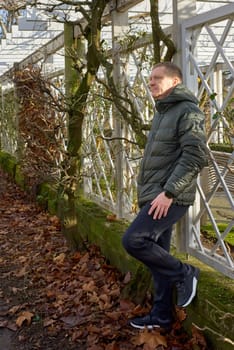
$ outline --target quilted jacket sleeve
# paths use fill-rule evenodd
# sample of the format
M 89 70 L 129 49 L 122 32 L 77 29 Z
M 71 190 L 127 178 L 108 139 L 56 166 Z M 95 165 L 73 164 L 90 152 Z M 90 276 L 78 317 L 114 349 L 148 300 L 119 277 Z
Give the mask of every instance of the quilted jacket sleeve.
M 164 186 L 164 190 L 168 191 L 173 194 L 175 198 L 182 192 L 187 188 L 190 187 L 191 183 L 196 179 L 198 174 L 207 163 L 207 159 L 206 138 L 204 128 L 204 115 L 200 112 L 192 112 L 185 114 L 180 118 L 178 128 L 178 140 L 180 144 L 181 152 L 180 156 L 176 162 L 173 170 L 165 185 Z

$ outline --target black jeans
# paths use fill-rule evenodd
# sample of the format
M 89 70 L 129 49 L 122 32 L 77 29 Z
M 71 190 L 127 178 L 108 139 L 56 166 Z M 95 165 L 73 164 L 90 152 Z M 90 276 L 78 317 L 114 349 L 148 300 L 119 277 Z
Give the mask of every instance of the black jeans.
M 186 264 L 184 264 L 178 259 L 169 254 L 172 230 L 172 226 L 185 214 L 189 207 L 173 204 L 169 208 L 167 216 L 157 220 L 153 220 L 153 215 L 149 215 L 150 203 L 148 203 L 142 207 L 137 216 L 125 233 L 122 240 L 123 245 L 127 252 L 134 257 L 145 264 L 150 270 L 152 274 L 155 290 L 154 304 L 152 312 L 158 315 L 158 317 L 165 319 L 172 318 L 173 307 L 172 292 L 174 283 L 183 279 L 186 271 Z

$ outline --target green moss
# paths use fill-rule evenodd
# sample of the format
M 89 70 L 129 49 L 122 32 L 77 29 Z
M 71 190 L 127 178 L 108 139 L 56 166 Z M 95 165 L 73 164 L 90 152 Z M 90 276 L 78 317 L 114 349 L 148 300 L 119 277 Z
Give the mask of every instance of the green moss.
M 185 327 L 188 331 L 191 329 L 191 325 L 194 324 L 201 328 L 211 349 L 220 350 L 230 350 L 234 340 L 234 316 L 233 312 L 234 298 L 234 281 L 211 268 L 195 258 L 191 257 L 187 260 L 185 255 L 180 254 L 179 257 L 182 261 L 190 263 L 198 267 L 201 271 L 198 286 L 197 296 L 192 304 L 186 309 L 187 313 L 187 318 L 184 323 Z
M 232 153 L 233 149 L 233 146 L 230 144 L 218 144 L 214 143 L 216 144 L 211 144 L 209 145 L 211 149 L 211 150 L 216 151 L 230 153 Z
M 84 241 L 88 240 L 98 245 L 105 256 L 109 259 L 111 263 L 119 268 L 125 273 L 128 269 L 125 261 L 123 264 L 123 260 L 129 260 L 129 258 L 122 247 L 121 240 L 122 235 L 125 231 L 127 227 L 127 223 L 113 219 L 110 219 L 112 214 L 100 208 L 97 204 L 88 201 L 82 198 L 79 198 L 76 205 L 78 218 L 78 222 L 80 237 Z M 109 214 L 110 216 L 109 220 L 108 218 Z
M 2 169 L 14 178 L 15 174 L 16 162 L 17 164 L 15 157 L 14 157 L 11 155 L 2 151 L 0 151 L 0 165 Z
M 37 192 L 37 201 L 41 207 L 42 207 L 47 210 L 52 214 L 56 214 L 57 210 L 57 191 L 53 184 L 44 183 L 40 185 Z
M 150 292 L 154 291 L 153 290 L 152 279 L 150 271 L 142 264 L 135 262 L 135 268 L 130 281 L 122 291 L 122 297 L 128 299 L 132 299 L 135 303 L 140 304 L 141 304 L 145 301 L 148 290 Z
M 202 225 L 201 227 L 201 231 L 205 233 L 207 237 L 213 239 L 218 239 L 215 237 L 217 237 L 214 231 L 214 229 L 212 225 L 210 224 L 206 224 L 208 225 Z M 234 227 L 232 227 L 230 231 L 226 237 L 225 237 L 224 241 L 234 246 Z M 223 223 L 217 224 L 217 225 L 221 234 L 224 232 L 227 227 L 227 224 L 221 224 Z
M 20 167 L 19 165 L 16 165 L 15 170 L 15 180 L 18 185 L 23 189 L 25 188 L 25 180 Z

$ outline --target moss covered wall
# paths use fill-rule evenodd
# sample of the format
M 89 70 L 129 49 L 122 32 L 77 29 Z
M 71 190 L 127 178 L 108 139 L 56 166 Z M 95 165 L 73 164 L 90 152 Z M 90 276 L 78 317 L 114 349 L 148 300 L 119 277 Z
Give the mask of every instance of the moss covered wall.
M 140 264 L 133 259 L 129 257 L 122 247 L 121 238 L 123 233 L 129 224 L 123 221 L 112 220 L 108 212 L 102 209 L 97 205 L 80 197 L 77 203 L 77 209 L 78 225 L 67 239 L 75 247 L 84 244 L 88 241 L 97 244 L 110 263 L 115 266 L 123 273 L 130 271 L 132 275 L 132 280 L 124 292 L 131 295 L 135 301 L 140 302 L 151 285 L 148 271 Z M 201 328 L 206 336 L 209 345 L 209 350 L 234 350 L 234 316 L 233 312 L 234 298 L 234 281 L 203 264 L 194 258 L 189 258 L 189 261 L 201 269 L 201 277 L 199 283 L 198 294 L 194 302 L 187 309 L 188 316 L 185 322 L 185 328 L 190 329 L 192 323 Z M 0 151 L 0 166 L 13 177 L 20 186 L 25 188 L 26 186 L 20 170 L 13 157 L 12 157 Z M 38 190 L 38 198 L 41 204 L 54 214 L 57 209 L 57 193 L 50 185 L 44 184 Z M 185 260 L 185 256 L 180 255 L 181 260 Z

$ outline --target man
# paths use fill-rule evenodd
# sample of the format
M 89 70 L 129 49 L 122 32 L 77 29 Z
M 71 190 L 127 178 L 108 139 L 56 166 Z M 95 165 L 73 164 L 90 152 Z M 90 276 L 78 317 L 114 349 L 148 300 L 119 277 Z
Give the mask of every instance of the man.
M 130 226 L 123 237 L 123 245 L 129 254 L 145 264 L 152 273 L 155 289 L 154 304 L 149 314 L 144 316 L 131 319 L 130 323 L 133 327 L 141 329 L 145 327 L 151 329 L 157 326 L 168 330 L 172 327 L 174 306 L 172 296 L 173 288 L 177 290 L 177 306 L 184 307 L 189 305 L 195 296 L 199 274 L 199 269 L 191 265 L 183 263 L 178 259 L 169 254 L 172 227 L 186 212 L 195 199 L 196 181 L 198 174 L 207 163 L 206 146 L 204 127 L 204 115 L 198 107 L 198 100 L 182 83 L 182 73 L 176 65 L 170 62 L 158 63 L 154 68 L 150 76 L 149 86 L 156 103 L 156 112 L 149 135 L 140 169 L 138 180 L 138 199 L 140 210 L 136 218 Z

